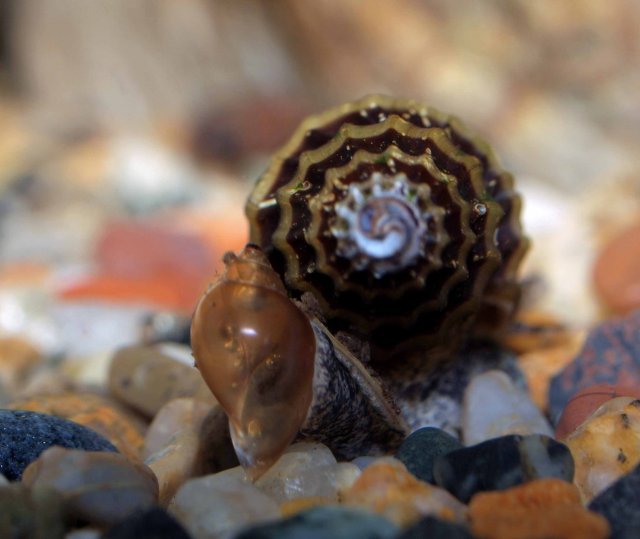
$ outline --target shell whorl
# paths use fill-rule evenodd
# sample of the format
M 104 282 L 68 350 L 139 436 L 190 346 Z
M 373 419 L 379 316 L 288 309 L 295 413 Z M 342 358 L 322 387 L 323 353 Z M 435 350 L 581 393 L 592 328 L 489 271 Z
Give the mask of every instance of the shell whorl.
M 400 349 L 417 341 L 427 349 L 447 348 L 451 341 L 473 330 L 488 334 L 498 330 L 511 315 L 520 293 L 515 273 L 528 244 L 519 224 L 520 199 L 513 189 L 513 178 L 499 166 L 488 145 L 470 133 L 459 120 L 413 101 L 371 96 L 307 119 L 274 158 L 250 196 L 246 210 L 251 226 L 251 241 L 261 246 L 293 296 L 308 292 L 314 294 L 332 327 L 355 331 L 383 349 Z

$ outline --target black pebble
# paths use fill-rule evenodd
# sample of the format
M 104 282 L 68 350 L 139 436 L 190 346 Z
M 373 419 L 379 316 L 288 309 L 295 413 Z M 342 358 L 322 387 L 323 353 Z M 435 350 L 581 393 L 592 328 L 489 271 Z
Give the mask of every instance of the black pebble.
M 640 464 L 630 472 L 619 479 L 593 499 L 588 506 L 589 509 L 602 515 L 608 520 L 612 530 L 611 539 L 620 539 L 630 537 L 640 537 Z
M 395 539 L 473 539 L 473 535 L 464 526 L 454 523 L 441 520 L 432 516 L 428 516 L 420 520 L 405 531 Z
M 177 521 L 161 507 L 154 507 L 142 512 L 137 512 L 116 525 L 111 527 L 107 532 L 102 535 L 101 539 L 191 539 L 191 537 L 178 521 Z
M 396 452 L 395 457 L 404 463 L 408 470 L 419 479 L 430 483 L 434 483 L 433 468 L 434 461 L 439 457 L 455 450 L 463 448 L 463 444 L 454 437 L 445 431 L 434 427 L 426 427 L 418 430 L 409 435 L 402 443 Z
M 543 435 L 536 434 L 527 436 L 509 435 L 488 440 L 479 444 L 454 451 L 438 458 L 434 464 L 434 477 L 437 484 L 445 488 L 466 504 L 476 492 L 482 491 L 502 490 L 539 478 L 553 477 L 568 481 L 573 480 L 574 464 L 570 450 L 563 444 Z
M 10 481 L 19 481 L 25 468 L 32 462 L 38 458 L 41 453 L 50 447 L 54 446 L 91 451 L 110 451 L 117 452 L 116 448 L 107 440 L 93 430 L 73 422 L 56 416 L 27 411 L 2 409 L 0 413 L 0 472 Z
M 358 539 L 390 539 L 396 536 L 398 529 L 393 523 L 380 516 L 360 510 L 337 506 L 325 506 L 311 509 L 297 514 L 286 519 L 250 528 L 238 534 L 234 539 Z

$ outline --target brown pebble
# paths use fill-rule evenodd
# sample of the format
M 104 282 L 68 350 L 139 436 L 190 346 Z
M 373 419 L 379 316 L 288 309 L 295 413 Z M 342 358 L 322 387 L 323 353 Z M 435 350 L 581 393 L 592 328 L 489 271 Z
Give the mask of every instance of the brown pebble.
M 640 307 L 640 221 L 622 231 L 616 236 L 610 240 L 597 257 L 593 273 L 596 292 L 604 305 L 613 313 L 625 314 L 636 308 Z
M 582 506 L 578 490 L 571 484 L 558 479 L 540 479 L 502 491 L 480 492 L 473 497 L 469 505 L 469 516 L 472 533 L 479 539 L 582 539 L 586 537 L 593 539 L 604 539 L 610 536 L 609 525 L 601 515 L 588 511 Z

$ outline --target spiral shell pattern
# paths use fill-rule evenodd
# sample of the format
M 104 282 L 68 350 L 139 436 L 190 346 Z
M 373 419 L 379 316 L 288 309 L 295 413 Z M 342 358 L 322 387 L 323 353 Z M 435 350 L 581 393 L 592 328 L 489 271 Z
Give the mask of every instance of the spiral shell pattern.
M 293 296 L 310 291 L 316 298 L 332 328 L 356 332 L 381 350 L 398 351 L 416 344 L 429 351 L 447 350 L 469 333 L 496 334 L 511 317 L 520 295 L 515 273 L 528 245 L 519 222 L 521 202 L 513 187 L 513 177 L 499 166 L 489 146 L 466 129 L 459 120 L 416 102 L 372 95 L 307 119 L 277 154 L 251 194 L 245 210 L 251 225 L 250 240 L 261 247 Z

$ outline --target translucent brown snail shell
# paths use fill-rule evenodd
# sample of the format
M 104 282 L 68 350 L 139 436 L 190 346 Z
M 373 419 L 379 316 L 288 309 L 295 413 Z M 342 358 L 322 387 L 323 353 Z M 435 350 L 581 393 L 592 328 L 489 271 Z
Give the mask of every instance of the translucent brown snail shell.
M 496 335 L 510 319 L 521 295 L 515 273 L 528 245 L 519 222 L 521 200 L 513 188 L 513 177 L 501 168 L 488 144 L 469 131 L 459 120 L 414 101 L 374 95 L 306 119 L 285 146 L 277 153 L 251 193 L 245 210 L 250 222 L 250 240 L 260 246 L 294 298 L 308 291 L 319 304 L 330 329 L 352 331 L 375 346 L 377 359 L 387 359 L 402 350 L 419 348 L 435 359 L 469 334 Z
M 230 254 L 225 257 L 225 270 L 203 295 L 196 309 L 192 322 L 191 336 L 194 357 L 204 379 L 228 416 L 231 438 L 240 462 L 250 478 L 255 479 L 268 469 L 297 435 L 327 443 L 338 457 L 347 458 L 378 452 L 401 441 L 408 429 L 382 388 L 361 362 L 347 351 L 320 322 L 304 314 L 287 296 L 279 276 L 272 269 L 263 253 L 256 246 L 248 245 L 238 256 Z

